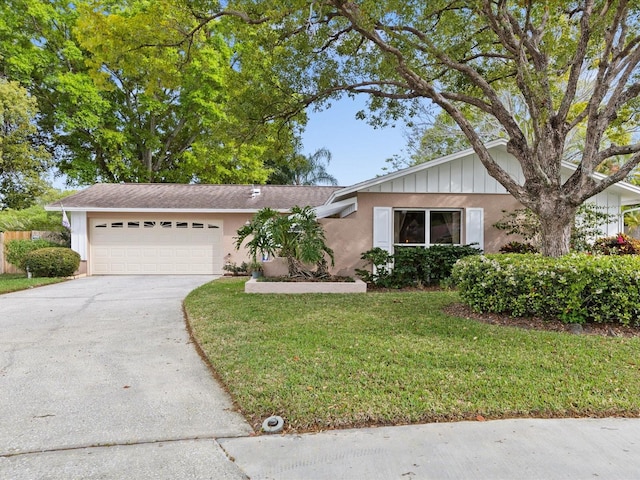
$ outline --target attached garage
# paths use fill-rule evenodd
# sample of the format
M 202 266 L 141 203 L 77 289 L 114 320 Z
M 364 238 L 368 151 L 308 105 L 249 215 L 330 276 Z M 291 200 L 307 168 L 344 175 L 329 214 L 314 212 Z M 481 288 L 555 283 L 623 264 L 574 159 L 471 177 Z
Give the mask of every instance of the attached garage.
M 169 216 L 149 216 L 132 219 L 114 216 L 109 218 L 93 218 L 89 220 L 90 254 L 91 273 L 96 275 L 149 274 L 222 274 L 223 251 L 222 246 L 222 221 L 204 220 L 187 216 L 176 219 Z
M 51 210 L 62 210 L 69 216 L 70 224 L 71 248 L 80 254 L 81 262 L 79 272 L 91 275 L 170 275 L 175 274 L 222 275 L 224 263 L 239 264 L 249 260 L 245 249 L 236 250 L 237 231 L 261 209 L 268 207 L 284 213 L 296 205 L 322 206 L 339 187 L 307 186 L 168 184 L 97 184 L 46 207 Z

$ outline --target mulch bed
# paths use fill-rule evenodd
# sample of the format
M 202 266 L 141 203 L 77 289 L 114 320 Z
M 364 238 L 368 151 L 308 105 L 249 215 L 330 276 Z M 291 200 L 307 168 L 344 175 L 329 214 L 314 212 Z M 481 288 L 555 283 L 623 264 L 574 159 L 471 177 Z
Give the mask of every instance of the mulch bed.
M 640 327 L 628 326 L 624 326 L 617 324 L 611 324 L 589 323 L 582 325 L 566 324 L 558 320 L 546 320 L 539 318 L 532 318 L 512 317 L 503 314 L 489 313 L 483 314 L 475 312 L 468 306 L 460 303 L 456 303 L 445 308 L 444 312 L 450 315 L 462 318 L 470 319 L 493 325 L 507 326 L 533 330 L 537 330 L 559 332 L 563 332 L 575 334 L 609 336 L 610 337 L 640 337 Z

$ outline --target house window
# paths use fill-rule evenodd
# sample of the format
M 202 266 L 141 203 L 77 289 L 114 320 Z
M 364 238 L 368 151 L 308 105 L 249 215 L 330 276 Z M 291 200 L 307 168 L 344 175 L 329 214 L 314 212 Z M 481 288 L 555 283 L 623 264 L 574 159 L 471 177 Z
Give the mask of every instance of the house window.
M 156 224 L 156 222 L 154 221 L 144 221 L 143 226 L 144 224 L 144 228 L 154 228 Z
M 176 228 L 188 228 L 188 222 L 176 222 Z
M 203 229 L 205 224 L 197 222 L 192 222 L 192 228 L 197 229 Z
M 139 228 L 140 224 L 140 222 L 136 221 L 129 221 L 127 225 L 128 225 L 128 228 Z
M 419 210 L 394 210 L 394 245 L 403 245 L 426 246 L 437 244 L 460 244 L 461 236 L 461 210 L 439 210 L 423 209 Z

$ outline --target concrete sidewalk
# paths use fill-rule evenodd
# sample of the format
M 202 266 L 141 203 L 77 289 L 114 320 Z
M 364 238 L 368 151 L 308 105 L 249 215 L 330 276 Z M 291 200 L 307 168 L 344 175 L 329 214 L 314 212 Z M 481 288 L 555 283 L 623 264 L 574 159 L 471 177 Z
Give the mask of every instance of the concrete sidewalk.
M 213 278 L 202 276 L 131 276 L 127 277 L 90 277 L 0 296 L 0 479 L 30 480 L 37 479 L 244 479 L 244 474 L 224 455 L 215 438 L 249 435 L 253 430 L 235 410 L 228 396 L 218 385 L 192 345 L 184 324 L 181 302 L 190 291 Z
M 243 471 L 253 480 L 282 480 L 457 479 L 600 479 L 640 479 L 640 419 L 518 419 L 483 422 L 466 422 L 334 431 L 315 434 L 262 436 L 250 438 L 218 439 L 221 445 Z

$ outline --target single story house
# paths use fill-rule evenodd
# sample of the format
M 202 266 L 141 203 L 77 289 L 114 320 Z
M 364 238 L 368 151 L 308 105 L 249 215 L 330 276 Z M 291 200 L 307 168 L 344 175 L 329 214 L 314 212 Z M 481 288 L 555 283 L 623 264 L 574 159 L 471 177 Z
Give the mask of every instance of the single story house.
M 314 207 L 325 228 L 329 246 L 335 251 L 335 273 L 349 274 L 362 265 L 360 254 L 376 246 L 392 252 L 397 245 L 428 246 L 432 244 L 476 244 L 486 252 L 495 252 L 510 239 L 492 225 L 503 217 L 503 211 L 512 211 L 522 207 L 486 170 L 473 150 L 470 149 L 347 187 L 312 186 L 164 184 L 96 184 L 59 202 L 48 205 L 47 210 L 65 210 L 70 219 L 72 247 L 82 257 L 81 271 L 90 275 L 119 274 L 222 274 L 225 263 L 247 260 L 246 251 L 236 251 L 234 244 L 237 230 L 261 208 L 269 207 L 284 213 L 296 205 Z M 640 188 L 626 183 L 618 183 L 590 200 L 610 213 L 619 215 L 622 205 L 640 204 Z M 506 150 L 506 140 L 497 140 L 486 144 L 493 158 L 515 178 L 524 181 L 519 164 Z M 603 227 L 611 235 L 623 230 L 620 221 Z M 562 165 L 568 176 L 576 166 L 567 163 Z

